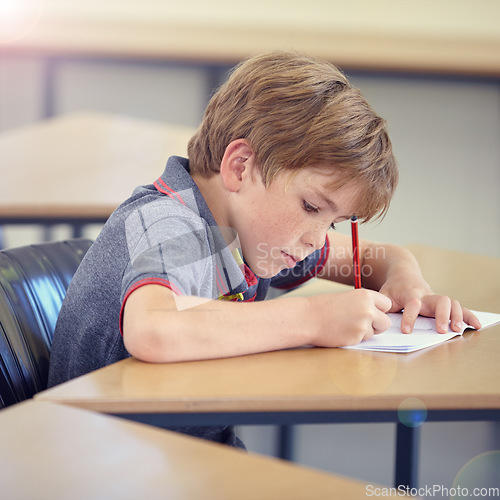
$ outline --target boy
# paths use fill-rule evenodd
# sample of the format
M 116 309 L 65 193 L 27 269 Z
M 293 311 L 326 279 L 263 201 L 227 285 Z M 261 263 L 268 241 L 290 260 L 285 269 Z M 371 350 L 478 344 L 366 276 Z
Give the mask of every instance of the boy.
M 399 175 L 383 120 L 375 114 L 359 93 L 333 65 L 292 53 L 271 53 L 249 59 L 240 65 L 210 101 L 201 126 L 187 147 L 189 159 L 171 157 L 162 176 L 152 185 L 140 187 L 112 215 L 81 264 L 67 292 L 54 335 L 49 380 L 51 386 L 132 355 L 147 362 L 172 362 L 234 356 L 306 345 L 333 347 L 355 344 L 390 327 L 386 312 L 404 310 L 402 330 L 409 333 L 418 314 L 436 317 L 440 331 L 459 330 L 463 321 L 479 328 L 477 318 L 448 297 L 434 295 L 423 278 L 414 258 L 404 248 L 362 242 L 360 250 L 364 289 L 316 297 L 263 300 L 270 286 L 289 289 L 315 276 L 352 284 L 352 276 L 346 276 L 345 269 L 351 267 L 350 238 L 327 230 L 354 215 L 364 222 L 385 215 Z M 241 447 L 231 428 L 179 428 L 183 432 Z

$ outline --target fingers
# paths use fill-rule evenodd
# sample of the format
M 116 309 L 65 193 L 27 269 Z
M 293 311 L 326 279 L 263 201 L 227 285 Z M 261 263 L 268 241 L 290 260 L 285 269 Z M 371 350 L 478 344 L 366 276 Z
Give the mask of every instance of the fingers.
M 466 324 L 476 329 L 480 329 L 482 326 L 480 322 L 476 316 L 469 310 L 465 308 L 463 308 L 463 319 Z
M 378 292 L 373 292 L 376 294 L 374 299 L 374 303 L 377 308 L 385 313 L 387 313 L 392 307 L 392 300 L 387 296 Z
M 457 332 L 462 330 L 463 324 L 463 310 L 460 304 L 457 300 L 452 300 L 451 303 L 450 326 L 453 331 Z
M 451 330 L 457 332 L 462 330 L 464 322 L 477 329 L 481 327 L 480 322 L 472 312 L 462 306 L 457 300 L 453 300 L 446 296 L 432 295 L 426 296 L 421 299 L 411 299 L 405 304 L 401 326 L 402 333 L 412 333 L 416 319 L 419 314 L 435 318 L 436 322 L 436 329 L 438 333 L 447 333 Z
M 436 328 L 439 333 L 448 333 L 450 329 L 455 332 L 462 331 L 463 321 L 464 320 L 462 307 L 457 300 L 453 300 L 446 296 L 436 296 L 435 309 Z
M 372 290 L 362 289 L 352 291 L 353 297 L 350 301 L 350 305 L 355 305 L 355 317 L 351 316 L 348 328 L 345 332 L 349 332 L 349 338 L 347 341 L 349 345 L 356 344 L 388 329 L 391 324 L 390 319 L 386 313 L 392 306 L 391 299 L 380 293 Z
M 447 333 L 449 330 L 450 319 L 451 313 L 451 300 L 446 296 L 436 296 L 435 311 L 436 329 L 438 333 Z
M 391 321 L 388 315 L 383 312 L 384 311 L 379 310 L 374 316 L 372 323 L 373 334 L 378 334 L 383 332 L 387 330 L 391 325 Z
M 392 308 L 392 302 L 390 298 L 378 292 L 364 290 L 362 293 L 368 293 L 371 300 L 373 300 L 373 306 L 371 316 L 371 329 L 367 330 L 364 339 L 368 338 L 376 334 L 380 333 L 386 330 L 392 325 L 389 317 L 386 313 Z
M 460 331 L 462 327 L 463 316 L 461 307 L 458 301 L 452 300 L 446 296 L 433 295 L 422 298 L 415 298 L 408 300 L 404 307 L 403 315 L 401 325 L 401 331 L 404 333 L 412 333 L 416 319 L 421 314 L 427 316 L 434 316 L 436 320 L 436 330 L 440 333 L 447 333 L 450 325 L 453 331 Z
M 419 298 L 415 298 L 406 303 L 404 309 L 401 324 L 401 331 L 407 334 L 412 332 L 414 327 L 415 322 L 417 318 L 421 311 L 422 306 L 422 302 Z

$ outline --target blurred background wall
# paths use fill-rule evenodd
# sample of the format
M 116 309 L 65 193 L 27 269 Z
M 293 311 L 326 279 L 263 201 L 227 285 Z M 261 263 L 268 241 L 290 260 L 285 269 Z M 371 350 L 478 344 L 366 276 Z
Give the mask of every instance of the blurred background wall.
M 235 63 L 251 54 L 276 48 L 295 49 L 326 58 L 341 67 L 387 122 L 401 170 L 400 185 L 387 218 L 380 224 L 361 228 L 362 237 L 405 244 L 416 242 L 500 258 L 500 3 L 495 0 L 349 0 L 254 0 L 250 2 L 215 0 L 106 0 L 3 0 L 0 4 L 0 134 L 53 116 L 85 110 L 101 111 L 196 127 L 209 97 Z M 392 479 L 393 428 L 387 424 L 297 427 L 297 461 L 389 485 Z M 422 454 L 422 481 L 431 484 L 449 484 L 464 464 L 480 452 L 500 447 L 499 428 L 491 424 L 425 424 Z M 250 449 L 272 453 L 274 427 L 242 429 Z M 39 228 L 5 228 L 4 239 L 8 245 L 30 242 L 40 237 Z M 93 236 L 100 227 L 92 227 L 88 235 Z M 9 167 L 1 162 L 0 152 L 0 171 Z M 63 226 L 55 237 L 66 232 Z
M 212 90 L 225 78 L 227 70 L 244 57 L 256 52 L 277 48 L 290 48 L 325 57 L 340 66 L 362 91 L 379 114 L 386 117 L 401 171 L 401 182 L 389 214 L 382 224 L 363 227 L 363 237 L 405 244 L 415 242 L 500 257 L 500 83 L 500 4 L 495 0 L 446 0 L 424 1 L 376 0 L 329 1 L 277 0 L 246 2 L 184 0 L 181 4 L 167 0 L 94 0 L 65 2 L 61 0 L 4 0 L 0 5 L 0 131 L 19 127 L 42 118 L 82 110 L 98 110 L 196 127 Z

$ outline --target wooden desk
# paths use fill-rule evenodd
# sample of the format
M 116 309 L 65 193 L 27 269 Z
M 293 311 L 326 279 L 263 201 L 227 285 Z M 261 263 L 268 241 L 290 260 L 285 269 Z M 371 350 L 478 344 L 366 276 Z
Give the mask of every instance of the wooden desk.
M 426 350 L 401 354 L 335 349 L 305 348 L 217 360 L 166 364 L 149 364 L 130 358 L 69 382 L 40 393 L 36 399 L 68 404 L 79 407 L 109 413 L 145 413 L 191 414 L 229 412 L 240 413 L 289 412 L 397 412 L 402 402 L 409 397 L 418 398 L 431 411 L 500 410 L 500 369 L 496 355 L 500 355 L 500 325 L 481 332 L 466 332 L 463 336 Z M 327 415 L 321 419 L 336 420 L 335 415 Z
M 196 362 L 167 364 L 147 364 L 130 358 L 39 394 L 38 400 L 57 402 L 108 413 L 120 414 L 152 423 L 162 422 L 171 425 L 249 424 L 258 423 L 278 424 L 344 422 L 397 422 L 399 450 L 396 475 L 396 484 L 413 484 L 416 476 L 415 447 L 418 428 L 400 424 L 402 416 L 408 413 L 418 419 L 424 414 L 426 420 L 500 420 L 500 368 L 497 361 L 500 351 L 500 325 L 481 332 L 466 332 L 463 336 L 426 350 L 405 354 L 384 353 L 336 349 L 304 348 L 225 359 Z M 424 273 L 437 267 L 442 274 L 429 276 L 433 285 L 444 285 L 449 278 L 466 269 L 470 262 L 483 259 L 419 246 Z M 467 286 L 477 290 L 496 289 L 500 280 L 500 265 L 493 259 L 497 265 L 488 261 L 484 269 L 486 276 L 477 275 Z M 497 294 L 487 304 L 474 306 L 494 312 L 500 312 Z M 450 285 L 450 293 L 457 291 Z
M 34 499 L 45 498 L 54 500 L 107 498 L 188 500 L 281 499 L 328 498 L 357 499 L 365 497 L 367 485 L 362 482 L 303 468 L 277 460 L 261 457 L 182 435 L 69 407 L 29 401 L 0 411 L 0 490 L 3 499 Z
M 75 237 L 83 223 L 104 222 L 115 208 L 128 197 L 136 186 L 151 183 L 160 176 L 170 155 L 186 155 L 188 141 L 194 133 L 194 129 L 129 118 L 124 116 L 98 113 L 84 113 L 53 118 L 27 127 L 0 134 L 0 160 L 2 167 L 2 181 L 0 185 L 0 224 L 43 223 L 72 223 L 77 229 Z

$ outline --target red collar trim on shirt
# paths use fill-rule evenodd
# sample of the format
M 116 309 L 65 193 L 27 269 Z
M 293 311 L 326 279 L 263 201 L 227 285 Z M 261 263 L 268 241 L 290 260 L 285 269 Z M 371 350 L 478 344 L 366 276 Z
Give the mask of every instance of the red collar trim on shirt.
M 242 293 L 231 295 L 228 291 L 226 294 L 222 294 L 219 299 L 232 301 L 236 301 L 253 302 L 258 294 L 256 290 L 254 294 L 251 298 L 244 299 Z M 256 276 L 246 264 L 243 264 L 241 267 L 244 272 L 245 280 L 249 288 L 258 284 L 258 279 Z M 220 291 L 220 285 L 219 288 Z
M 245 279 L 248 286 L 251 287 L 257 285 L 258 281 L 258 279 L 251 269 L 245 264 L 244 265 L 244 269 Z
M 160 176 L 154 183 L 155 188 L 160 192 L 164 194 L 173 199 L 175 199 L 181 203 L 181 204 L 186 205 L 186 204 L 180 195 L 166 184 Z

